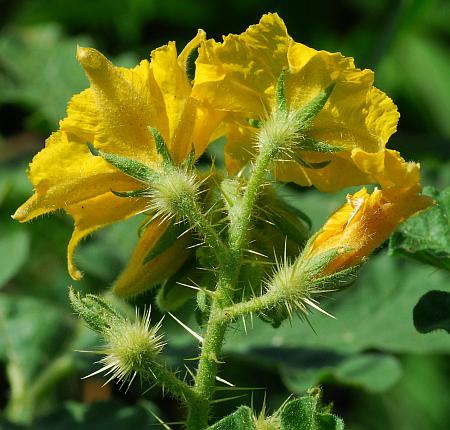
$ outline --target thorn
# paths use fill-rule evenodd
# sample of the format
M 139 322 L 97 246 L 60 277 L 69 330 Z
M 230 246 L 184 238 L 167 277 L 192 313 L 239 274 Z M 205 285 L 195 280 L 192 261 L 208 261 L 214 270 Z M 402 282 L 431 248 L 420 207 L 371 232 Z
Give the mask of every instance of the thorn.
M 216 380 L 225 384 L 231 387 L 235 387 L 235 385 L 229 382 L 224 379 L 217 376 L 216 375 Z
M 203 337 L 201 336 L 177 318 L 170 312 L 168 312 L 169 315 L 189 333 L 194 337 L 201 343 L 205 342 L 204 341 Z
M 324 314 L 328 316 L 333 319 L 336 319 L 336 317 L 335 317 L 321 308 L 315 303 L 307 298 L 303 298 L 303 301 L 310 305 L 312 307 Z

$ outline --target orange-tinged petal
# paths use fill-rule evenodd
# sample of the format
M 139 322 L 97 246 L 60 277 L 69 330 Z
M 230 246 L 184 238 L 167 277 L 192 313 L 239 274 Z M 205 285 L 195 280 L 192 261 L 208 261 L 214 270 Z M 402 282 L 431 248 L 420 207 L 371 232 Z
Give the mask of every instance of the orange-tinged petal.
M 73 217 L 75 224 L 74 230 L 68 246 L 67 254 L 69 275 L 74 279 L 78 280 L 82 278 L 82 274 L 77 268 L 74 262 L 74 253 L 76 248 L 81 240 L 96 230 L 110 224 L 130 217 L 145 210 L 149 202 L 142 198 L 125 198 L 116 196 L 110 192 L 106 193 L 70 206 L 64 210 Z
M 145 260 L 152 248 L 154 248 L 168 227 L 168 223 L 162 223 L 157 220 L 149 225 L 140 238 L 138 243 L 126 267 L 114 283 L 113 288 L 114 293 L 123 297 L 128 297 L 136 295 L 160 283 L 172 275 L 181 267 L 192 252 L 186 249 L 191 243 L 191 239 L 189 235 L 184 235 L 180 238 L 169 248 L 148 262 L 144 263 Z
M 410 189 L 398 188 L 393 188 L 382 190 L 376 189 L 371 195 L 364 188 L 353 195 L 347 195 L 347 203 L 332 215 L 310 245 L 305 258 L 307 260 L 333 249 L 343 252 L 330 262 L 324 271 L 324 275 L 334 273 L 355 265 L 359 263 L 375 249 L 382 244 L 398 225 L 417 212 L 424 209 L 434 203 L 430 197 L 420 195 Z

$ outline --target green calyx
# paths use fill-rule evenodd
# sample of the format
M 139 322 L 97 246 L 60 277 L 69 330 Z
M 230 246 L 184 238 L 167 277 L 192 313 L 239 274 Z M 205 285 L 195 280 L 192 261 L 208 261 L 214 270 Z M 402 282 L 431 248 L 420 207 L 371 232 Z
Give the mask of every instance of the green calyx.
M 98 332 L 103 334 L 109 331 L 114 325 L 123 320 L 123 317 L 119 314 L 105 301 L 101 298 L 95 295 L 89 294 L 83 297 L 80 293 L 75 292 L 73 288 L 69 288 L 69 296 L 71 304 L 76 313 L 84 320 L 89 327 Z
M 150 125 L 149 129 L 150 133 L 151 133 L 154 140 L 157 152 L 161 155 L 163 159 L 163 163 L 167 166 L 174 166 L 174 162 L 173 161 L 169 150 L 162 136 L 156 128 Z
M 158 181 L 159 176 L 156 172 L 146 165 L 136 160 L 131 159 L 118 155 L 104 152 L 97 149 L 89 142 L 87 145 L 90 151 L 93 156 L 99 156 L 125 174 L 146 184 L 152 184 Z
M 285 95 L 285 71 L 283 70 L 278 77 L 275 89 L 275 93 L 276 105 L 278 110 L 283 112 L 287 112 L 288 111 L 288 107 L 287 102 Z
M 308 131 L 317 115 L 321 112 L 332 93 L 336 83 L 333 82 L 317 95 L 307 104 L 301 108 L 294 110 L 289 108 L 286 97 L 285 90 L 286 71 L 283 70 L 278 77 L 275 89 L 275 102 L 276 108 L 270 121 L 275 124 L 269 124 L 269 131 L 272 135 L 277 134 L 281 135 L 279 139 L 271 139 L 275 142 L 284 143 L 284 147 L 279 148 L 285 150 L 286 154 L 295 161 L 304 167 L 310 169 L 322 169 L 328 165 L 331 161 L 316 162 L 314 163 L 306 161 L 300 154 L 301 151 L 325 153 L 333 153 L 341 151 L 345 149 L 325 142 L 319 141 L 308 135 Z M 284 122 L 285 126 L 276 123 L 279 122 Z
M 305 106 L 299 109 L 295 113 L 295 118 L 298 124 L 299 130 L 300 132 L 304 132 L 308 130 L 311 126 L 313 122 L 316 117 L 324 107 L 326 103 L 331 95 L 336 84 L 334 81 L 318 94 Z

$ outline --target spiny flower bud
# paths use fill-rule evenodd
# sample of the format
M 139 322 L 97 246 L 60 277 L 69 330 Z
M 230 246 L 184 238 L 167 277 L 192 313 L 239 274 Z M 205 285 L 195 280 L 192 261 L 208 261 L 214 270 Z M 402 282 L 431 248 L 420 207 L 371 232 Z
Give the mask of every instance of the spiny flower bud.
M 418 195 L 414 190 L 393 188 L 380 190 L 376 189 L 370 194 L 363 188 L 353 195 L 347 195 L 347 203 L 332 215 L 318 234 L 311 239 L 302 256 L 302 264 L 304 268 L 321 262 L 320 275 L 330 275 L 359 264 L 389 236 L 398 225 L 417 212 L 424 209 L 433 203 L 432 199 L 426 196 Z
M 326 314 L 314 297 L 323 293 L 338 290 L 354 281 L 357 270 L 371 252 L 383 242 L 396 227 L 410 216 L 432 204 L 432 199 L 419 195 L 412 189 L 395 189 L 375 190 L 371 195 L 364 188 L 353 195 L 348 195 L 346 204 L 333 214 L 320 231 L 310 239 L 301 255 L 292 264 L 287 261 L 277 265 L 277 269 L 267 284 L 267 291 L 279 298 L 276 307 L 267 313 L 269 321 L 276 326 L 289 314 L 294 308 L 307 315 L 309 306 Z M 285 308 L 280 307 L 281 302 L 285 304 Z
M 154 371 L 159 366 L 157 359 L 164 346 L 163 336 L 158 334 L 162 321 L 151 327 L 150 309 L 141 316 L 136 311 L 136 317 L 133 322 L 121 315 L 100 297 L 89 294 L 84 297 L 70 289 L 70 298 L 73 308 L 85 321 L 90 327 L 100 333 L 106 341 L 106 345 L 98 353 L 105 356 L 98 361 L 104 366 L 89 376 L 104 372 L 107 375 L 111 375 L 108 382 L 116 378 L 122 385 L 128 382 L 128 387 L 139 373 L 142 379 L 156 378 Z
M 109 381 L 116 379 L 121 383 L 122 387 L 127 381 L 129 386 L 138 374 L 143 379 L 151 379 L 156 377 L 153 369 L 158 366 L 157 359 L 165 344 L 162 335 L 157 335 L 161 325 L 161 321 L 154 326 L 150 326 L 150 309 L 140 317 L 138 313 L 134 322 L 124 319 L 110 328 L 104 337 L 108 344 L 101 353 L 106 355 L 99 362 L 103 364 L 103 367 L 95 373 L 101 373 L 105 372 L 106 375 L 111 375 Z
M 169 219 L 174 217 L 181 218 L 185 217 L 187 212 L 189 212 L 193 201 L 197 199 L 199 186 L 194 175 L 187 172 L 182 169 L 174 168 L 161 176 L 159 183 L 155 185 L 151 193 L 151 209 L 162 219 Z

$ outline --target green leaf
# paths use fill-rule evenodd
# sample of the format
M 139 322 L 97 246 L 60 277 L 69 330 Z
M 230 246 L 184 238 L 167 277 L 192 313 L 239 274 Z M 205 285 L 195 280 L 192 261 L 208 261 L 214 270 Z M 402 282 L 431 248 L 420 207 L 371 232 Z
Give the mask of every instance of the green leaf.
M 430 196 L 437 202 L 434 206 L 411 218 L 401 225 L 398 229 L 391 237 L 389 245 L 390 253 L 394 255 L 404 255 L 434 266 L 445 269 L 450 271 L 450 187 L 447 188 L 440 192 L 431 187 L 425 187 L 423 193 Z
M 159 175 L 153 170 L 146 165 L 136 160 L 131 159 L 119 155 L 107 153 L 96 149 L 91 143 L 87 143 L 88 147 L 92 155 L 99 156 L 118 169 L 129 176 L 147 184 L 152 184 L 158 181 Z
M 228 416 L 224 418 L 212 426 L 208 427 L 208 430 L 256 430 L 255 424 L 252 411 L 249 407 L 245 406 L 240 406 L 235 412 Z
M 30 247 L 30 239 L 28 231 L 22 226 L 16 226 L 12 220 L 8 220 L 5 224 L 0 227 L 0 288 L 17 273 L 28 258 Z
M 102 430 L 120 429 L 151 428 L 156 427 L 157 423 L 155 418 L 142 407 L 138 405 L 130 406 L 124 405 L 116 401 L 110 401 L 106 402 L 99 402 L 89 405 L 72 402 L 68 402 L 45 417 L 37 420 L 33 425 L 32 430 L 85 430 L 89 429 Z
M 450 293 L 443 291 L 430 291 L 423 296 L 422 296 L 417 304 L 414 308 L 413 314 L 414 324 L 417 330 L 421 333 L 428 333 L 440 329 L 446 330 L 450 334 Z
M 23 103 L 31 107 L 36 113 L 35 120 L 47 120 L 52 128 L 57 127 L 58 121 L 65 116 L 66 107 L 67 103 L 72 96 L 87 87 L 88 83 L 82 69 L 76 61 L 75 54 L 77 43 L 84 46 L 92 46 L 92 41 L 87 37 L 64 38 L 59 27 L 53 24 L 47 24 L 39 26 L 26 28 L 13 29 L 4 32 L 0 40 L 0 101 L 12 103 Z
M 36 391 L 40 391 L 37 387 L 40 383 L 40 378 L 56 359 L 65 353 L 72 351 L 73 347 L 75 321 L 66 317 L 66 314 L 47 300 L 40 300 L 27 297 L 2 295 L 0 299 L 0 352 L 6 364 L 6 373 L 10 387 L 9 402 L 6 409 L 6 416 L 24 422 L 31 418 L 39 400 L 36 396 Z
M 288 402 L 279 412 L 280 416 L 281 426 L 280 430 L 344 430 L 344 424 L 342 420 L 328 412 L 327 408 L 321 406 L 318 396 L 306 396 Z

